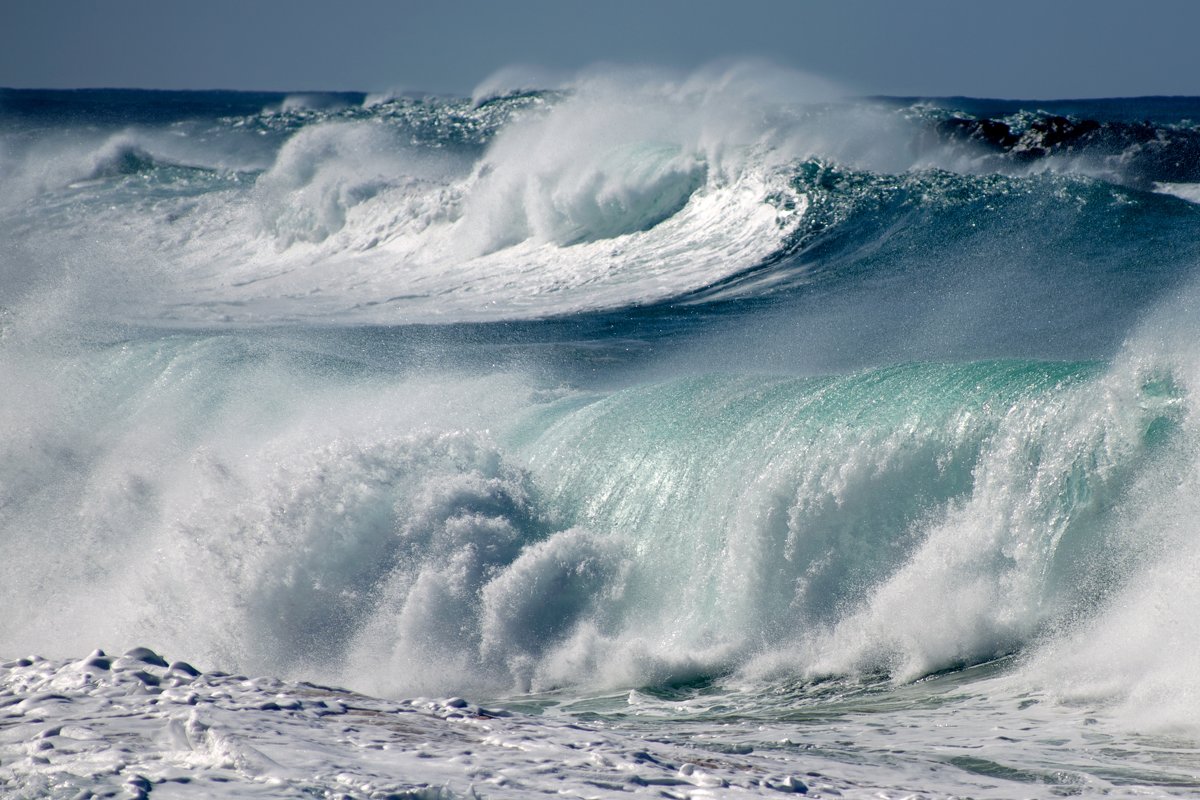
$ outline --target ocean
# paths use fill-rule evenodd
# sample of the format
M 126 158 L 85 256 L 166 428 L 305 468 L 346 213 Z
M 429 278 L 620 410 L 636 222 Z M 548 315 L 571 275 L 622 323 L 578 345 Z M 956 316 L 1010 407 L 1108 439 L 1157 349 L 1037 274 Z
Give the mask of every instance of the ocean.
M 1200 783 L 1200 97 L 1025 101 L 960 98 L 845 98 L 746 65 L 682 76 L 610 68 L 561 89 L 484 92 L 471 96 L 0 89 L 0 797 L 256 798 L 808 797 L 895 798 L 1192 797 Z

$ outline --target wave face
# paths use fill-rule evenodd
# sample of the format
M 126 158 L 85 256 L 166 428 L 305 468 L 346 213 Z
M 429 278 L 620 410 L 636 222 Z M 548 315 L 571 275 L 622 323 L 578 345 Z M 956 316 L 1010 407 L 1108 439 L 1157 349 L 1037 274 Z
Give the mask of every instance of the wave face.
M 389 697 L 465 693 L 620 725 L 632 716 L 679 725 L 748 718 L 772 727 L 802 719 L 836 751 L 834 718 L 958 704 L 984 730 L 1037 702 L 1069 731 L 1101 718 L 1106 734 L 1138 753 L 1140 732 L 1197 735 L 1196 498 L 1200 493 L 1198 302 L 1200 101 L 1185 98 L 1026 104 L 984 100 L 832 99 L 753 67 L 675 77 L 646 73 L 598 73 L 563 89 L 475 97 L 0 91 L 0 98 L 0 594 L 0 652 L 65 657 L 144 644 L 219 670 L 329 681 Z M 1089 744 L 1030 757 L 1030 770 L 1067 759 L 1088 775 Z M 1021 782 L 999 765 L 967 759 L 955 768 Z

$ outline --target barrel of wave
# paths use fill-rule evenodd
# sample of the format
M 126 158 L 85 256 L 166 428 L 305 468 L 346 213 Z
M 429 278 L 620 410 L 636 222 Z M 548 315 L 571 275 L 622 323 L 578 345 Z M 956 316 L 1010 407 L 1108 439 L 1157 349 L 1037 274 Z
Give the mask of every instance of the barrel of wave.
M 1087 583 L 1106 564 L 1105 535 L 1115 501 L 1151 466 L 1176 425 L 1179 398 L 1136 371 L 1097 375 L 1095 364 L 979 361 L 962 365 L 911 365 L 828 379 L 706 378 L 626 390 L 560 419 L 529 451 L 531 467 L 568 520 L 623 543 L 634 564 L 604 612 L 568 651 L 615 682 L 697 670 L 711 674 L 742 666 L 756 673 L 780 669 L 807 674 L 887 673 L 904 680 L 950 666 L 987 660 L 1030 644 L 1048 626 L 1088 605 Z

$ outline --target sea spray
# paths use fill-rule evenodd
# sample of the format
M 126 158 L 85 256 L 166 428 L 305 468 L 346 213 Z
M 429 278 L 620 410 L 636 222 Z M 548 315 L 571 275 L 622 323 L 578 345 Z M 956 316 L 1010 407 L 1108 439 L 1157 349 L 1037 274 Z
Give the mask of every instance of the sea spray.
M 1188 792 L 1195 781 L 1193 570 L 1196 455 L 1194 317 L 1200 207 L 1189 200 L 1200 111 L 1188 98 L 1039 104 L 839 98 L 760 66 L 736 65 L 684 75 L 602 70 L 535 91 L 482 91 L 478 97 L 3 92 L 0 135 L 0 583 L 0 716 L 0 787 L 67 796 L 185 778 L 209 789 L 238 781 L 328 794 L 358 763 L 363 794 L 430 789 L 502 796 L 575 786 L 579 793 L 821 792 L 995 796 Z M 118 655 L 140 646 L 196 666 L 172 670 Z M 119 740 L 124 768 L 100 754 Z

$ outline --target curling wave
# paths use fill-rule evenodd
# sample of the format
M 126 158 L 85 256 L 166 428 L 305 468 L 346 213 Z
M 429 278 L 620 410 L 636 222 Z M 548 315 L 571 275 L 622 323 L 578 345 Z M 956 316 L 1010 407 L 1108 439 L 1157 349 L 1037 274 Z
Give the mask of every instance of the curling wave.
M 902 682 L 1019 653 L 1006 668 L 1019 689 L 1161 709 L 1163 697 L 1200 695 L 1186 655 L 1197 640 L 1186 573 L 1195 564 L 1196 359 L 1191 350 L 1200 209 L 1187 199 L 1195 132 L 1183 105 L 1144 126 L 1103 103 L 1014 110 L 997 101 L 831 101 L 754 88 L 739 71 L 679 78 L 648 74 L 589 77 L 559 91 L 484 92 L 477 98 L 204 95 L 180 117 L 141 96 L 80 126 L 67 100 L 48 137 L 36 103 L 2 112 L 0 232 L 10 245 L 0 261 L 0 580 L 4 646 L 58 657 L 145 644 L 216 668 L 331 680 L 386 694 L 754 686 L 760 697 L 820 680 Z

